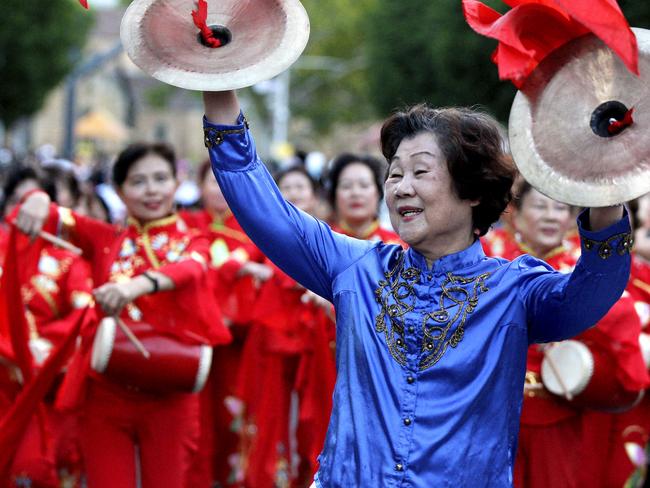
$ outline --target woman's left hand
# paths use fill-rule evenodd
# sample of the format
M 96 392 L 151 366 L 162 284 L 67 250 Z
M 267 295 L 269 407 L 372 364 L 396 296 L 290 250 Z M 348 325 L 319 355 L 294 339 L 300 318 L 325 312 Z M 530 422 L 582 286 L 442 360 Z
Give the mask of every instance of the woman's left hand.
M 97 302 L 108 316 L 115 316 L 119 315 L 124 307 L 125 306 L 136 298 L 133 294 L 129 285 L 130 282 L 125 282 L 121 283 L 107 283 L 95 289 L 93 293 Z

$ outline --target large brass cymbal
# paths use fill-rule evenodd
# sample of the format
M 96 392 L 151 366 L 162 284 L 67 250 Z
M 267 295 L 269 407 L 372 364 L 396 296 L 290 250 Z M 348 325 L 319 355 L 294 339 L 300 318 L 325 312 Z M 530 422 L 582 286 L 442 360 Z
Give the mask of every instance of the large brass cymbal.
M 218 48 L 205 47 L 200 41 L 191 15 L 196 3 L 192 0 L 134 0 L 125 13 L 121 25 L 121 39 L 127 53 L 133 62 L 156 79 L 175 86 L 192 90 L 221 91 L 245 87 L 273 77 L 285 70 L 297 60 L 307 44 L 310 28 L 308 16 L 299 0 L 208 0 L 207 26 L 228 29 L 231 39 L 227 44 Z
M 574 40 L 554 51 L 536 68 L 516 96 L 510 113 L 509 136 L 512 155 L 523 177 L 541 192 L 556 200 L 579 206 L 600 207 L 628 201 L 650 191 L 650 30 L 634 28 L 638 43 L 640 78 L 629 72 L 621 60 L 601 41 L 591 34 Z M 616 135 L 611 135 L 602 129 L 610 117 L 620 119 L 625 110 L 634 107 L 634 123 Z

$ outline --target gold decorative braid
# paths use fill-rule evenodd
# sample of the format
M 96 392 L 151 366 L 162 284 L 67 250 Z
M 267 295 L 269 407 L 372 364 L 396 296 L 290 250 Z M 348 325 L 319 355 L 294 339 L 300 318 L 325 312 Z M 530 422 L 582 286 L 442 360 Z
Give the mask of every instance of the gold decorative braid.
M 31 278 L 30 283 L 35 291 L 39 293 L 48 305 L 55 317 L 60 318 L 60 313 L 55 299 L 50 292 L 41 283 L 39 279 L 40 274 Z M 26 300 L 25 302 L 26 306 L 30 300 Z
M 491 273 L 485 273 L 472 277 L 463 277 L 447 273 L 446 279 L 441 286 L 441 296 L 436 310 L 421 314 L 423 337 L 419 369 L 424 370 L 433 366 L 442 358 L 449 346 L 456 348 L 464 336 L 464 325 L 468 315 L 476 309 L 480 294 L 488 291 L 485 281 Z M 375 320 L 376 332 L 384 334 L 389 351 L 395 360 L 401 365 L 406 365 L 406 329 L 404 319 L 407 314 L 415 309 L 415 285 L 420 279 L 421 271 L 413 267 L 404 268 L 404 253 L 400 253 L 395 266 L 384 274 L 385 279 L 379 281 L 379 286 L 375 291 L 375 298 L 381 308 Z
M 36 323 L 35 317 L 31 311 L 25 308 L 25 317 L 28 328 L 29 338 L 30 340 L 34 340 L 40 337 Z
M 71 209 L 58 206 L 58 212 L 61 225 L 69 229 L 74 227 L 76 225 L 76 221 L 72 212 Z
M 240 129 L 224 129 L 220 130 L 212 127 L 208 127 L 204 128 L 204 143 L 207 148 L 210 149 L 215 146 L 220 145 L 224 140 L 224 136 L 230 134 L 240 134 L 245 132 L 249 127 L 248 120 L 244 117 L 243 121 L 244 127 Z
M 375 299 L 382 307 L 376 318 L 376 332 L 384 333 L 389 350 L 394 359 L 401 365 L 406 365 L 406 346 L 404 316 L 414 309 L 415 299 L 414 284 L 420 279 L 420 270 L 412 267 L 404 269 L 404 252 L 399 255 L 396 265 L 390 270 L 384 274 L 386 280 L 380 280 L 379 287 L 375 291 Z M 390 328 L 385 320 L 387 316 L 389 320 Z
M 446 351 L 448 346 L 455 348 L 464 337 L 464 326 L 468 314 L 472 313 L 477 307 L 479 294 L 489 291 L 484 281 L 490 276 L 490 273 L 484 273 L 478 276 L 467 278 L 454 275 L 447 273 L 447 278 L 441 286 L 442 291 L 439 302 L 439 307 L 436 311 L 424 314 L 422 325 L 424 336 L 422 351 L 424 355 L 419 364 L 419 370 L 425 370 L 437 363 Z M 452 333 L 453 324 L 457 325 Z M 449 312 L 455 308 L 453 315 Z M 433 321 L 433 325 L 429 325 L 429 321 Z
M 150 239 L 148 233 L 145 231 L 140 235 L 141 239 L 142 246 L 150 262 L 154 269 L 160 268 L 161 265 L 152 247 Z
M 135 227 L 139 235 L 144 250 L 154 269 L 160 268 L 161 264 L 156 255 L 152 247 L 149 232 L 152 229 L 169 225 L 179 220 L 177 214 L 172 214 L 172 215 L 146 223 L 147 224 L 142 225 L 135 219 L 131 217 L 128 218 L 128 224 Z
M 586 250 L 590 251 L 596 247 L 598 248 L 598 254 L 601 259 L 607 259 L 614 253 L 613 245 L 614 241 L 619 240 L 619 241 L 616 245 L 616 252 L 622 256 L 630 253 L 632 247 L 635 240 L 630 232 L 613 235 L 605 241 L 600 241 L 584 238 L 584 246 Z
M 636 278 L 632 280 L 632 285 L 650 294 L 650 284 L 648 284 L 641 280 L 637 278 Z
M 226 235 L 239 241 L 247 244 L 251 242 L 247 235 L 245 233 L 235 229 L 230 228 L 221 223 L 215 221 L 210 224 L 210 229 L 221 234 Z

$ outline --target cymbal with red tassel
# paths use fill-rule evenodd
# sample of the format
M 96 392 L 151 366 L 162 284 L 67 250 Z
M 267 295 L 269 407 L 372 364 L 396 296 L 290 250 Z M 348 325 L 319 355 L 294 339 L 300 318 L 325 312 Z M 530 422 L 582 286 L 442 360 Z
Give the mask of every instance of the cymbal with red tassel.
M 633 28 L 638 44 L 640 77 L 631 73 L 617 55 L 593 34 L 577 38 L 554 51 L 542 61 L 527 79 L 514 99 L 509 121 L 509 135 L 512 154 L 523 177 L 539 190 L 554 199 L 574 205 L 588 207 L 601 207 L 629 201 L 650 191 L 650 30 Z
M 288 68 L 297 60 L 307 44 L 310 28 L 308 15 L 299 0 L 208 0 L 199 0 L 198 5 L 192 0 L 134 0 L 125 13 L 121 25 L 121 39 L 127 53 L 133 62 L 144 71 L 162 82 L 190 90 L 221 91 L 245 87 L 272 78 Z

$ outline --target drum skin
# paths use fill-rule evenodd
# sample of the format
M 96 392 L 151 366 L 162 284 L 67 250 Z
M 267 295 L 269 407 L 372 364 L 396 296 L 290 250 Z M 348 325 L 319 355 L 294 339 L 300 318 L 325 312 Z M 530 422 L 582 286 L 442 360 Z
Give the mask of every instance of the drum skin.
M 186 344 L 168 336 L 162 335 L 146 323 L 128 322 L 127 325 L 141 342 L 150 355 L 147 359 L 125 335 L 112 318 L 105 318 L 100 325 L 94 340 L 91 364 L 93 369 L 121 385 L 152 393 L 162 393 L 181 392 L 196 393 L 203 388 L 210 369 L 212 350 L 210 346 L 198 344 Z
M 543 360 L 541 373 L 542 379 L 547 389 L 558 396 L 565 397 L 562 387 L 557 379 L 556 372 L 562 377 L 564 385 L 573 398 L 569 401 L 574 405 L 592 409 L 614 412 L 625 411 L 635 406 L 641 399 L 644 391 L 634 391 L 626 390 L 617 378 L 615 361 L 607 352 L 588 342 L 569 340 L 551 346 L 547 351 Z

